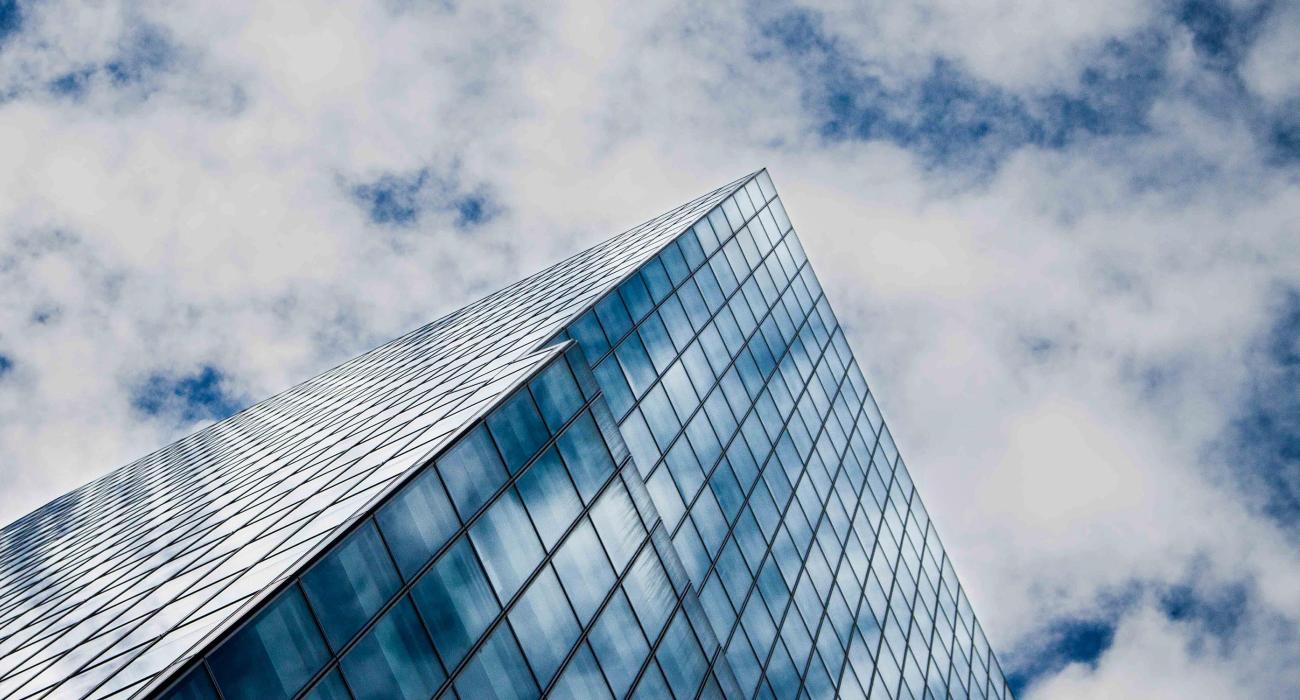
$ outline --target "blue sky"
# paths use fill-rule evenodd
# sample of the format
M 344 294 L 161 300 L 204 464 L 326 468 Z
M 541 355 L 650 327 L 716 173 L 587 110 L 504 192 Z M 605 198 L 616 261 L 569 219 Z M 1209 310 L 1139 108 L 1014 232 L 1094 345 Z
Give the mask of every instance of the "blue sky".
M 874 387 L 992 642 L 1024 698 L 1274 697 L 1300 694 L 1300 229 L 1300 6 L 1285 2 L 1000 1 L 639 3 L 616 10 L 588 3 L 201 3 L 0 1 L 0 378 L 0 520 L 7 521 L 70 488 L 550 262 L 757 167 L 768 166 Z

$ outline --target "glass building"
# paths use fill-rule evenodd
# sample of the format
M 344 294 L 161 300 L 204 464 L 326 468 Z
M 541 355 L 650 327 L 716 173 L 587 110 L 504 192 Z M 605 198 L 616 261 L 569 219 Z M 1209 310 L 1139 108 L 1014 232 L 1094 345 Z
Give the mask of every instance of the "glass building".
M 716 190 L 68 493 L 4 528 L 0 536 L 0 698 L 158 697 L 178 700 L 448 698 L 1010 698 L 1002 673 L 767 173 L 763 170 Z

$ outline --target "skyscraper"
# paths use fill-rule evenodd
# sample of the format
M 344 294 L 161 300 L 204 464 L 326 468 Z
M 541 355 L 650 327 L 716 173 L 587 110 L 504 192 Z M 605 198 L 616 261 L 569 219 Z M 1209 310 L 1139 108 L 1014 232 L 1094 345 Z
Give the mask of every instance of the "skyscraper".
M 1010 698 L 1006 683 L 766 171 L 759 171 L 688 203 L 81 487 L 14 522 L 0 533 L 0 697 L 213 699 L 459 698 L 933 697 Z

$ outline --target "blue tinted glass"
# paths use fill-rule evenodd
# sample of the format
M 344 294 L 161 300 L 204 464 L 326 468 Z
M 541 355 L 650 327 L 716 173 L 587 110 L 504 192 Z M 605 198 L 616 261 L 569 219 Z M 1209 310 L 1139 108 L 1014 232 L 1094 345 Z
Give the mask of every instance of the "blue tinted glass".
M 666 247 L 664 251 L 660 254 L 659 259 L 663 262 L 674 285 L 681 284 L 689 275 L 689 270 L 685 260 L 675 242 Z
M 661 450 L 666 449 L 681 426 L 664 390 L 663 386 L 659 385 L 652 389 L 642 400 L 641 407 L 644 417 Z
M 403 598 L 379 620 L 376 624 L 348 653 L 341 661 L 341 667 L 349 685 L 358 700 L 427 700 L 444 679 L 445 674 L 435 656 L 427 634 L 408 598 Z
M 428 467 L 376 513 L 378 524 L 403 576 L 409 579 L 425 564 L 459 526 L 459 521 L 434 469 Z
M 400 585 L 399 577 L 372 522 L 367 522 L 302 576 L 303 589 L 330 644 L 336 650 L 340 649 L 392 596 Z
M 659 700 L 670 696 L 670 691 L 656 663 L 651 663 L 637 686 L 636 690 L 632 697 L 636 700 Z
M 637 549 L 645 538 L 646 533 L 631 499 L 622 483 L 616 480 L 601 496 L 592 508 L 591 517 L 596 529 L 605 545 L 616 571 L 622 571 L 635 554 Z
M 461 538 L 448 551 L 413 587 L 412 596 L 433 635 L 433 643 L 449 668 L 456 665 L 472 643 L 495 617 L 500 607 L 466 540 Z
M 703 680 L 706 664 L 703 654 L 688 624 L 684 614 L 680 613 L 672 621 L 657 653 L 657 657 L 675 696 L 680 699 L 693 697 L 696 690 Z
M 652 309 L 653 303 L 650 297 L 650 293 L 640 275 L 633 275 L 619 287 L 619 292 L 623 299 L 627 309 L 634 321 L 639 321 Z
M 582 505 L 555 448 L 550 448 L 538 458 L 518 480 L 517 487 L 541 537 L 542 542 L 548 550 L 553 548 L 582 510 Z
M 613 697 L 602 676 L 588 645 L 584 643 L 572 659 L 549 696 L 557 700 L 596 700 Z
M 509 615 L 509 619 L 530 664 L 537 677 L 544 685 L 554 674 L 579 635 L 580 629 L 555 575 L 548 566 L 534 581 L 520 598 Z
M 502 624 L 493 633 L 457 677 L 455 685 L 459 695 L 470 700 L 526 700 L 539 697 L 539 691 L 514 639 L 508 626 Z
M 630 336 L 615 350 L 615 354 L 627 377 L 630 386 L 635 396 L 640 396 L 654 382 L 656 374 L 639 335 L 634 333 Z
M 477 511 L 507 478 L 507 473 L 495 446 L 485 428 L 481 424 L 464 437 L 437 461 L 438 469 L 460 516 L 467 519 Z
M 657 257 L 648 262 L 642 269 L 642 275 L 654 301 L 658 303 L 671 293 L 673 286 L 666 269 Z
M 593 361 L 602 356 L 611 347 L 593 311 L 588 311 L 572 322 L 568 328 L 569 333 L 580 346 L 588 358 Z
M 329 673 L 305 696 L 303 700 L 353 700 L 337 668 Z
M 655 313 L 645 320 L 638 328 L 646 350 L 658 371 L 662 372 L 672 361 L 678 353 L 659 315 Z
M 538 449 L 550 436 L 527 390 L 520 390 L 493 412 L 487 419 L 487 425 L 498 446 L 508 468 L 512 473 L 517 471 Z
M 642 661 L 649 655 L 649 647 L 641 633 L 638 624 L 624 595 L 617 592 L 593 626 L 589 639 L 609 683 L 617 697 L 621 697 L 629 690 L 639 671 Z
M 531 390 L 546 423 L 553 432 L 559 430 L 563 425 L 584 403 L 577 386 L 566 364 L 562 362 L 555 362 L 530 383 Z
M 217 700 L 217 696 L 207 673 L 203 668 L 199 667 L 189 672 L 186 677 L 161 696 L 161 700 Z
M 662 304 L 658 311 L 674 344 L 678 351 L 685 349 L 693 337 L 693 330 L 678 295 L 673 295 Z
M 646 475 L 658 459 L 660 454 L 648 426 L 639 411 L 634 411 L 624 421 L 621 428 L 625 441 L 641 474 Z
M 689 230 L 678 237 L 678 244 L 680 249 L 690 268 L 694 269 L 704 262 L 705 256 L 703 249 L 693 230 Z
M 635 401 L 625 375 L 616 358 L 610 355 L 592 370 L 603 390 L 606 402 L 613 412 L 618 415 L 623 415 L 631 408 Z
M 656 553 L 650 548 L 646 548 L 634 563 L 623 583 L 624 588 L 648 637 L 656 638 L 676 603 L 676 595 Z
M 608 339 L 612 344 L 617 342 L 632 328 L 632 322 L 627 310 L 619 295 L 615 293 L 608 295 L 596 304 L 595 311 Z
M 527 576 L 531 574 L 544 555 L 542 548 L 519 497 L 512 488 L 492 504 L 470 530 L 470 537 L 480 557 L 500 600 L 506 600 L 513 596 Z
M 557 445 L 584 501 L 589 503 L 595 493 L 613 471 L 614 465 L 601 435 L 589 411 L 583 413 L 557 440 Z
M 237 632 L 209 657 L 210 668 L 224 697 L 230 700 L 256 700 L 291 697 L 322 667 L 329 656 L 325 644 L 298 588 L 294 586 L 286 590 L 249 624 Z
M 584 519 L 555 554 L 554 563 L 558 575 L 583 625 L 587 622 L 614 583 L 614 575 L 590 522 Z

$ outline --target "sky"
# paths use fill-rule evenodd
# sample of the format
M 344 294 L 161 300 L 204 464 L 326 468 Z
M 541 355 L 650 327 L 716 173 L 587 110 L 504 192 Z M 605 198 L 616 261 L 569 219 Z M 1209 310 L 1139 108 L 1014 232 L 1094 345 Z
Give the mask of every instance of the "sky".
M 1210 2 L 935 0 L 595 4 L 588 2 L 94 2 L 0 0 L 0 522 L 8 522 L 58 494 L 552 262 L 759 167 L 767 167 L 852 343 L 995 651 L 1023 699 L 1300 697 L 1300 2 Z

